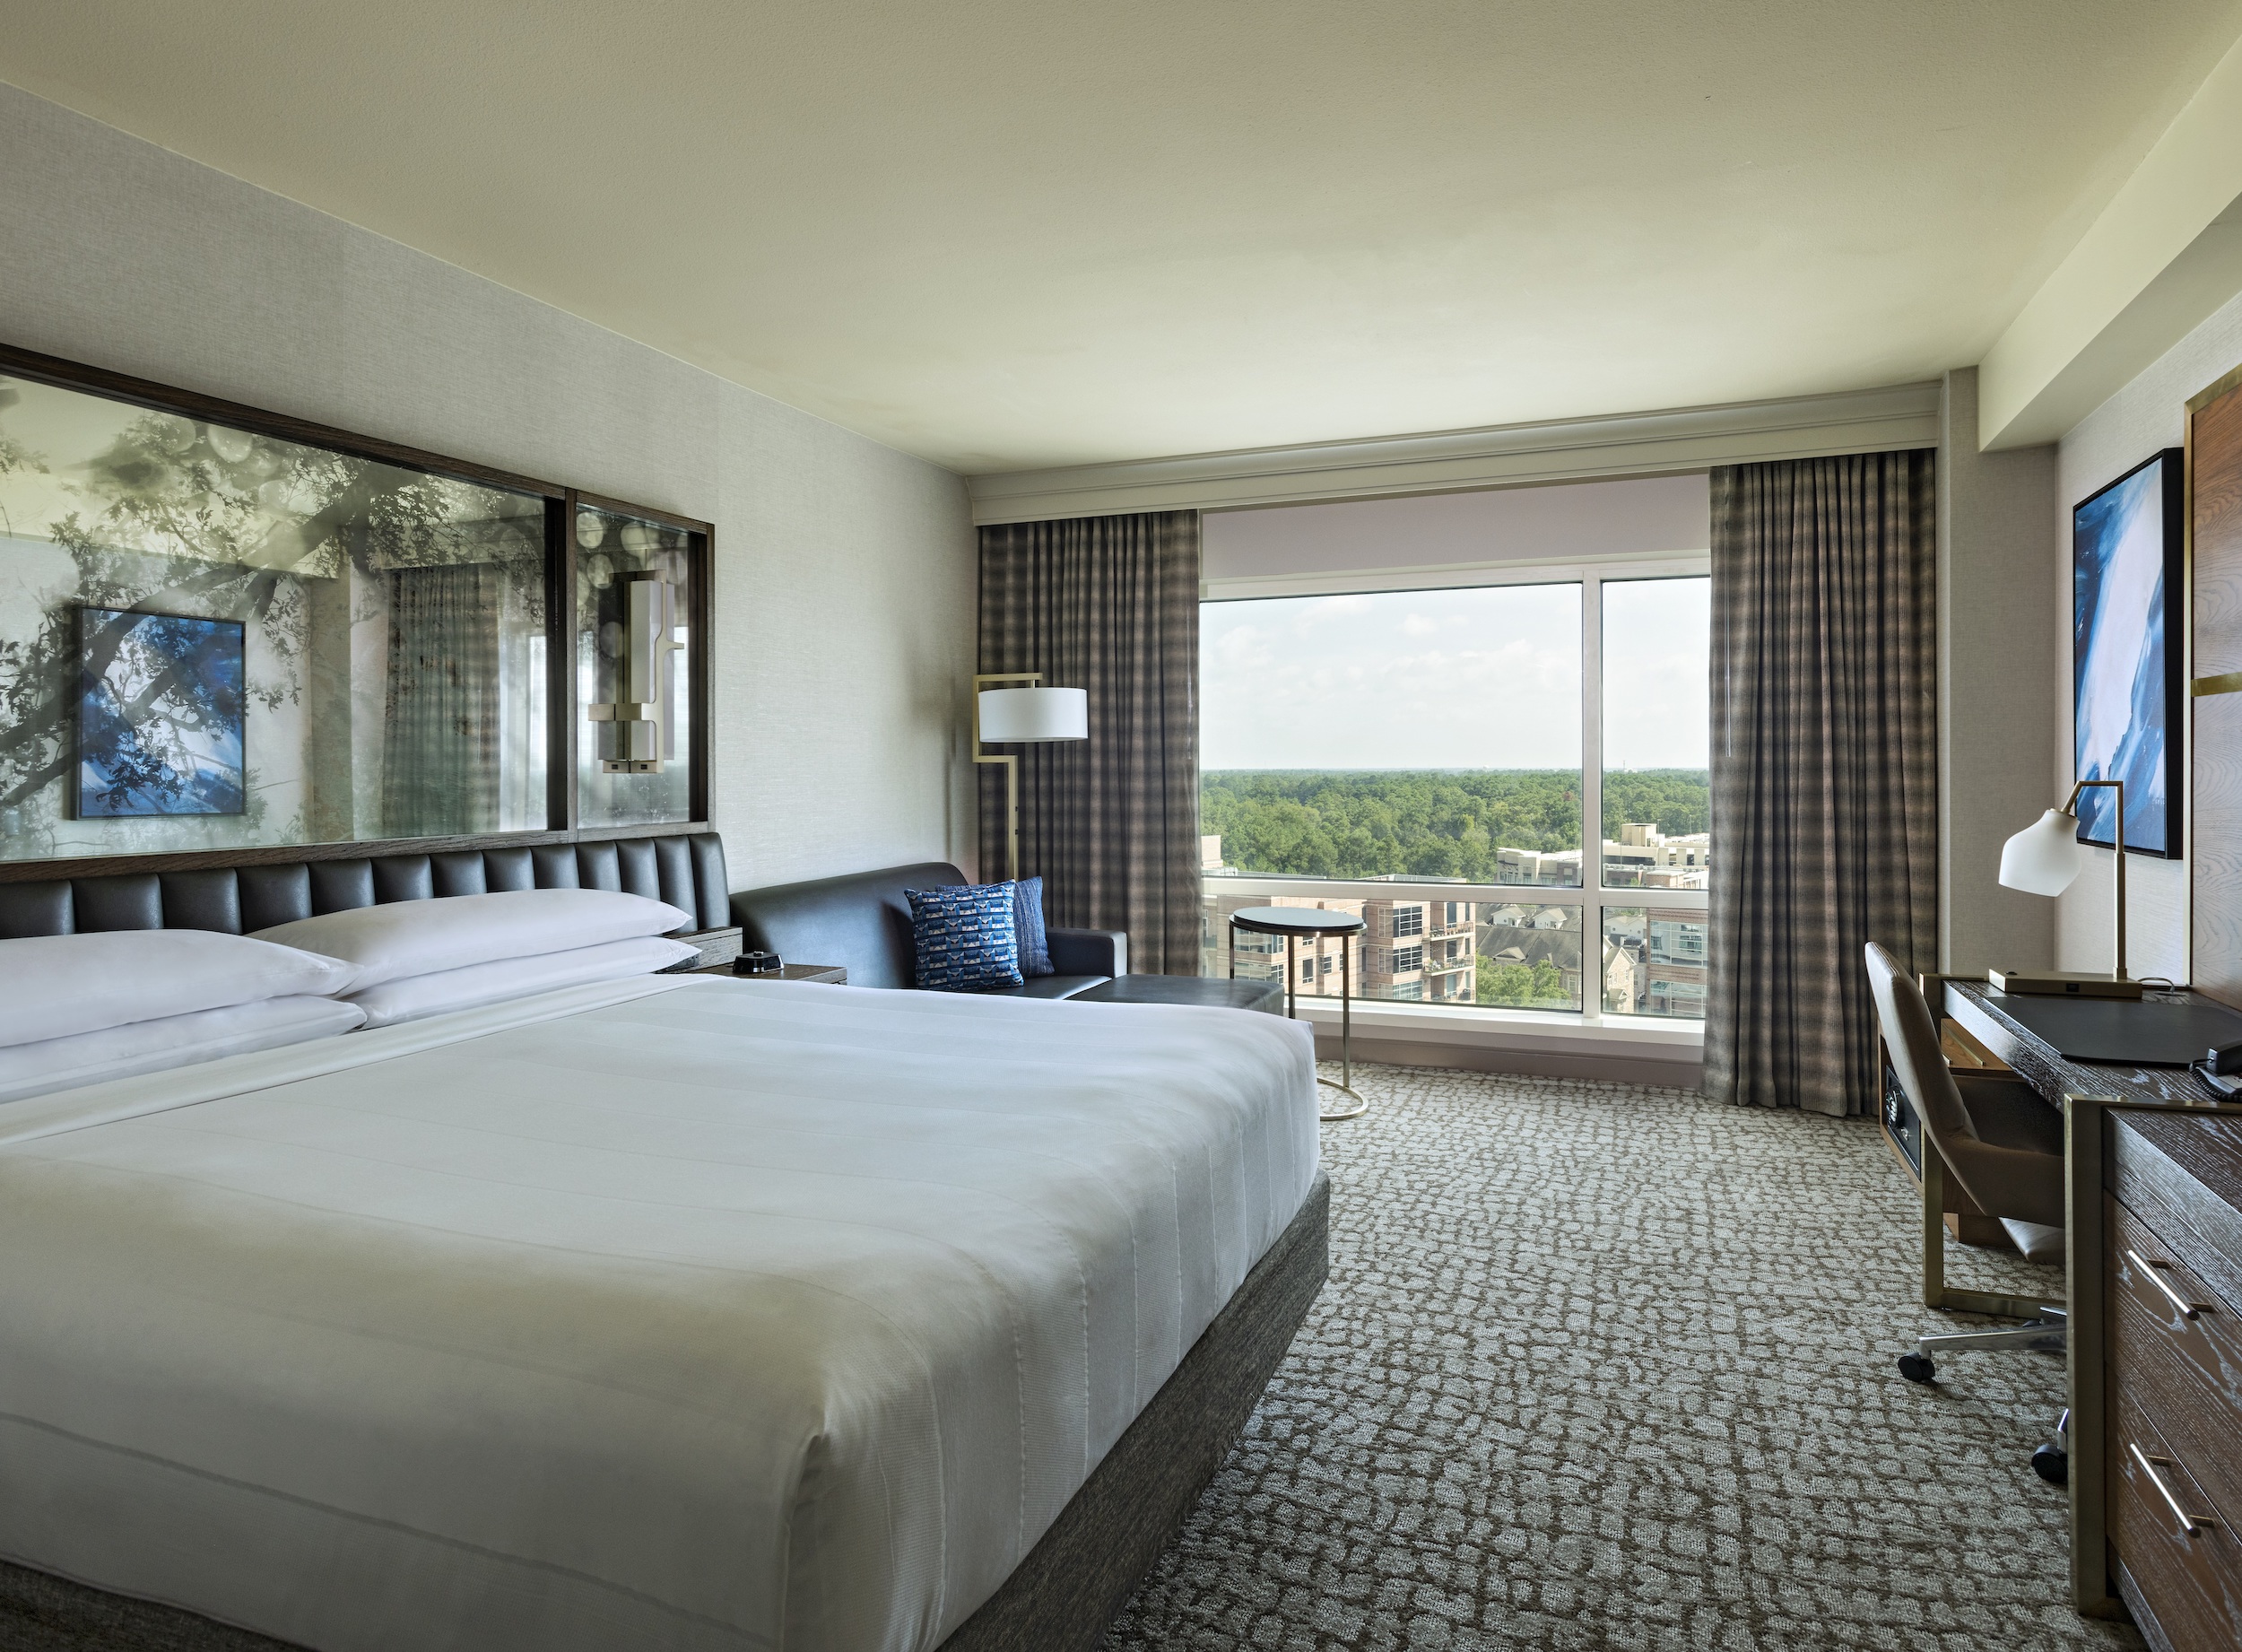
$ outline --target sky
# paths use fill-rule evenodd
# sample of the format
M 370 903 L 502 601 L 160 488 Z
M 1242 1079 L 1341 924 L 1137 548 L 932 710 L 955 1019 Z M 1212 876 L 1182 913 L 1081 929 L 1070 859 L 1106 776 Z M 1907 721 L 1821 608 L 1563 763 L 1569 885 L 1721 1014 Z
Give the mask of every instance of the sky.
M 1581 587 L 1570 583 L 1210 603 L 1202 606 L 1202 768 L 1239 769 L 1576 768 L 1580 762 Z M 1605 585 L 1607 767 L 1703 767 L 1708 758 L 1708 581 L 1699 578 Z
M 1709 762 L 1709 578 L 1608 581 L 1603 584 L 1604 758 L 1606 769 L 1707 768 Z

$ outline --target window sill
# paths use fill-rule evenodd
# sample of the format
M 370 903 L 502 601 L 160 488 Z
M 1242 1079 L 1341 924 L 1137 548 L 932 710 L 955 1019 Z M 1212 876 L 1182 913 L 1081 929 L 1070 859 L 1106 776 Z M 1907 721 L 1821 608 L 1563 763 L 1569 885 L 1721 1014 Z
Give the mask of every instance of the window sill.
M 1380 1060 L 1379 1045 L 1427 1065 L 1503 1067 L 1561 1074 L 1572 1072 L 1655 1083 L 1683 1082 L 1681 1075 L 1702 1065 L 1704 1033 L 1702 1022 L 1627 1015 L 1581 1014 L 1520 1010 L 1499 1012 L 1429 1004 L 1356 1001 L 1351 1026 L 1358 1059 Z M 1297 1014 L 1316 1028 L 1322 1058 L 1337 1058 L 1341 1013 L 1338 1001 L 1319 996 L 1299 1000 Z
M 1663 1048 L 1701 1048 L 1704 1024 L 1700 1021 L 1663 1017 L 1456 1006 L 1428 1003 L 1357 999 L 1352 1001 L 1352 1020 L 1357 1028 L 1376 1027 L 1381 1030 L 1418 1026 L 1448 1034 L 1477 1030 L 1493 1035 L 1516 1033 L 1532 1036 L 1591 1036 L 1609 1041 Z M 1317 995 L 1297 999 L 1297 1012 L 1300 1019 L 1337 1026 L 1343 1017 L 1339 998 Z

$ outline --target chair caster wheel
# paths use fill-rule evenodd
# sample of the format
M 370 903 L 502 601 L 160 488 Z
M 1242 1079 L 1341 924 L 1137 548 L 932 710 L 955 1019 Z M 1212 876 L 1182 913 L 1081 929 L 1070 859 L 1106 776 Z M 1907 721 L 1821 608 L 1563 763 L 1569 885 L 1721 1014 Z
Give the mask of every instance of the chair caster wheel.
M 1917 1352 L 1909 1352 L 1898 1356 L 1898 1368 L 1900 1374 L 1907 1380 L 1918 1383 L 1930 1383 L 1935 1378 L 1936 1369 L 1934 1361 L 1928 1356 Z
M 2066 1451 L 2052 1444 L 2043 1444 L 2035 1449 L 2031 1457 L 2031 1467 L 2044 1481 L 2055 1485 L 2066 1485 L 2068 1482 L 2068 1455 Z

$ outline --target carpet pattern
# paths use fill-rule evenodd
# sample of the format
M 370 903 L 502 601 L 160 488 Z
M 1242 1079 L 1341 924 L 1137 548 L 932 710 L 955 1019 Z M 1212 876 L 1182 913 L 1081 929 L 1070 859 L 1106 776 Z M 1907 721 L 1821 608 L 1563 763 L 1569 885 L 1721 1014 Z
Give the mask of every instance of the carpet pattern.
M 1229 1462 L 1108 1637 L 1108 1649 L 1509 1648 L 1768 1652 L 1829 1648 L 1957 1652 L 2142 1647 L 2132 1629 L 2080 1620 L 2065 1604 L 2066 1504 L 2027 1463 L 2062 1406 L 2063 1363 L 2055 1355 L 1949 1355 L 1931 1388 L 1899 1378 L 1892 1358 L 1920 1332 L 1952 1319 L 1918 1306 L 1915 1199 L 1872 1123 L 1737 1109 L 1682 1091 L 1428 1069 L 1357 1067 L 1369 1113 L 1324 1131 L 1333 1189 L 1332 1278 Z M 2061 1294 L 2061 1273 L 1950 1246 L 1953 1283 Z

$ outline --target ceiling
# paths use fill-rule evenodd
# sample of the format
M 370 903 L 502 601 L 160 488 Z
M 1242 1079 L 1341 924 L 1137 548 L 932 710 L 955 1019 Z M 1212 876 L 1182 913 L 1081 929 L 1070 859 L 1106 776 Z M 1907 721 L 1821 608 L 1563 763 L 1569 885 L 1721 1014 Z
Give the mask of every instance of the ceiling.
M 2242 27 L 2238 0 L 6 0 L 0 77 L 246 179 L 363 225 L 870 436 L 969 473 L 1502 423 L 1886 385 L 1975 361 L 2086 227 Z

